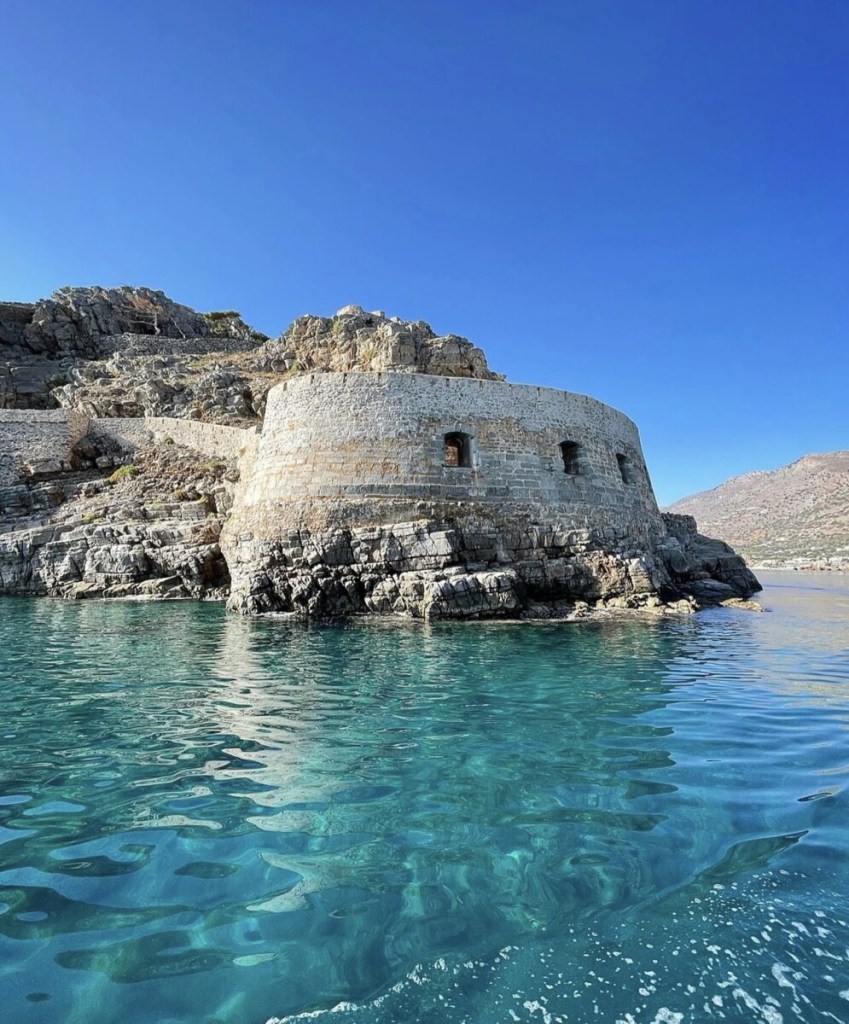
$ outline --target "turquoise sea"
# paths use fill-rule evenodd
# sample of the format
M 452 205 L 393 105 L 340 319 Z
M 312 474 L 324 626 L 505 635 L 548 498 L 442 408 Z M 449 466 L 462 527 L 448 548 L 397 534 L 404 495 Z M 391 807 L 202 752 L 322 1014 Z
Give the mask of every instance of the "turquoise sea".
M 3 1020 L 33 1024 L 258 1024 L 274 1019 L 368 1023 L 678 1024 L 713 1021 L 847 1023 L 849 1013 L 849 578 L 836 574 L 764 573 L 766 614 L 716 609 L 687 619 L 534 625 L 353 622 L 321 626 L 244 620 L 215 605 L 0 600 L 0 1009 Z

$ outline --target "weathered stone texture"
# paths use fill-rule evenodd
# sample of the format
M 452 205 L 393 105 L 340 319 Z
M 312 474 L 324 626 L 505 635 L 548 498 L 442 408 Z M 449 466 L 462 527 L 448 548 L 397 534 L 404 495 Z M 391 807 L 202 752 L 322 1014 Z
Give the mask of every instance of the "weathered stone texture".
M 265 422 L 251 471 L 244 477 L 221 542 L 231 570 L 230 606 L 244 612 L 287 611 L 316 616 L 369 612 L 431 617 L 566 614 L 586 602 L 629 608 L 677 602 L 687 610 L 701 599 L 751 593 L 758 585 L 739 563 L 724 565 L 722 552 L 701 550 L 695 540 L 669 534 L 655 502 L 634 423 L 623 414 L 589 397 L 554 390 L 489 381 L 402 374 L 337 373 L 301 376 L 270 391 Z M 466 466 L 446 465 L 445 435 L 463 435 Z M 711 576 L 707 561 L 725 576 L 714 596 L 698 584 Z M 564 459 L 561 444 L 579 445 Z M 677 582 L 694 585 L 692 598 Z
M 211 333 L 211 326 L 203 315 L 168 298 L 163 292 L 150 289 L 129 287 L 106 288 L 96 287 L 61 288 L 48 299 L 43 299 L 34 304 L 29 322 L 24 325 L 23 334 L 18 343 L 33 353 L 53 357 L 65 354 L 94 358 L 100 354 L 100 339 L 126 332 L 169 338 L 200 337 Z M 0 307 L 0 323 L 20 320 L 24 313 Z
M 168 298 L 163 292 L 124 286 L 117 288 L 64 288 L 35 303 L 0 303 L 0 408 L 51 408 L 59 404 L 93 415 L 194 415 L 200 418 L 229 417 L 231 421 L 256 418 L 268 386 L 259 379 L 256 399 L 245 376 L 223 369 L 218 363 L 254 349 L 268 339 L 232 313 L 201 314 Z
M 437 336 L 425 321 L 408 322 L 396 317 L 388 317 L 381 311 L 368 312 L 353 304 L 340 310 L 332 317 L 306 315 L 297 319 L 280 338 L 269 341 L 256 352 L 253 361 L 254 368 L 286 372 L 318 370 L 336 372 L 354 371 L 424 373 L 444 376 L 487 379 L 504 379 L 489 369 L 483 351 L 466 339 L 456 335 Z
M 132 451 L 132 464 L 113 438 L 86 433 L 77 443 L 77 453 L 89 470 L 56 472 L 34 481 L 0 488 L 0 592 L 8 594 L 45 594 L 68 597 L 224 597 L 229 586 L 229 574 L 218 543 L 222 524 L 231 506 L 238 470 L 234 459 L 215 458 L 175 443 L 150 442 Z M 90 456 L 110 444 L 112 453 L 96 457 L 102 473 L 94 469 Z M 110 476 L 123 463 L 126 469 Z
M 2 444 L 0 451 L 0 487 L 16 482 L 22 476 L 33 476 L 72 469 L 74 461 L 74 447 L 88 430 L 88 418 L 75 412 L 42 410 L 26 411 L 0 409 L 0 437 Z
M 421 375 L 348 373 L 301 376 L 270 391 L 256 468 L 244 496 L 241 514 L 249 520 L 271 514 L 282 501 L 349 497 L 539 502 L 560 507 L 561 512 L 581 525 L 602 505 L 632 516 L 659 518 L 634 423 L 623 414 L 589 397 L 533 386 Z M 470 467 L 444 465 L 444 435 L 455 432 L 469 436 Z M 581 473 L 574 475 L 565 472 L 559 445 L 570 440 L 581 444 Z M 625 455 L 633 469 L 633 483 L 624 483 L 616 455 Z
M 255 447 L 259 437 L 254 429 L 243 429 L 196 421 L 157 417 L 113 419 L 92 419 L 73 410 L 16 410 L 0 409 L 0 437 L 2 441 L 0 452 L 0 488 L 17 483 L 20 479 L 68 471 L 79 467 L 78 445 L 86 437 L 96 444 L 105 440 L 127 451 L 168 438 L 176 443 L 211 456 L 237 460 L 247 447 Z
M 87 433 L 94 438 L 105 437 L 130 450 L 167 439 L 184 446 L 211 456 L 235 460 L 242 456 L 246 447 L 255 447 L 260 436 L 254 428 L 243 429 L 198 421 L 164 417 L 140 417 L 136 418 L 94 418 L 88 421 Z

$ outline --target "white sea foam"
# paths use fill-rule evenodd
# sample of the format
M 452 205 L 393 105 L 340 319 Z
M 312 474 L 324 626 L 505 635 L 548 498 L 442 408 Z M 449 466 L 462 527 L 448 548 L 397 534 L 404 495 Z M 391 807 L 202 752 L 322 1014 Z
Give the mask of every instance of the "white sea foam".
M 835 977 L 844 978 L 842 970 L 830 974 L 814 969 L 818 958 L 845 964 L 846 929 L 828 913 L 801 907 L 780 895 L 786 883 L 768 871 L 735 892 L 734 885 L 701 893 L 698 914 L 700 935 L 681 933 L 696 910 L 695 899 L 682 909 L 633 921 L 619 930 L 620 944 L 613 948 L 602 930 L 568 928 L 553 946 L 506 947 L 486 959 L 470 959 L 454 964 L 445 958 L 417 965 L 376 999 L 360 1004 L 349 1002 L 288 1017 L 272 1018 L 267 1024 L 286 1024 L 333 1014 L 360 1024 L 389 1024 L 435 1013 L 446 1024 L 462 1024 L 482 1020 L 502 1020 L 519 1024 L 564 1024 L 596 1020 L 627 1024 L 672 1024 L 721 1022 L 737 1014 L 754 1024 L 846 1024 L 846 1016 L 836 1008 L 838 997 L 849 1002 L 849 988 L 839 991 Z M 814 938 L 819 927 L 828 932 L 828 939 Z M 649 928 L 653 942 L 640 941 Z

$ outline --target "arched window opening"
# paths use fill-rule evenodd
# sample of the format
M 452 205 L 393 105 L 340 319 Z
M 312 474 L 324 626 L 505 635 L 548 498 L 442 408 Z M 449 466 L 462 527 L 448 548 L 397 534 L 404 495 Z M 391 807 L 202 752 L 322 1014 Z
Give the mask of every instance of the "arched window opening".
M 634 480 L 633 466 L 628 457 L 620 453 L 616 456 L 622 481 L 626 484 L 632 484 Z
M 471 467 L 470 439 L 468 435 L 456 432 L 444 435 L 443 447 L 444 453 L 443 460 L 445 467 Z
M 563 441 L 559 445 L 565 473 L 569 475 L 580 475 L 583 471 L 581 455 L 581 448 L 580 444 L 570 441 Z

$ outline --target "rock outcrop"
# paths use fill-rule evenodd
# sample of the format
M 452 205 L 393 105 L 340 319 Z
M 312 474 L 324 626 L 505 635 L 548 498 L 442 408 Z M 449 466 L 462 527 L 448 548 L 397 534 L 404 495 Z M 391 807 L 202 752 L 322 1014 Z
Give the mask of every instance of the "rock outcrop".
M 249 326 L 236 311 L 199 313 L 147 288 L 64 288 L 36 304 L 0 303 L 0 408 L 67 408 L 97 417 L 175 416 L 243 426 L 262 421 L 268 389 L 283 378 L 316 371 L 390 371 L 502 380 L 488 368 L 484 354 L 468 340 L 454 335 L 439 336 L 423 321 L 407 322 L 349 305 L 332 317 L 302 316 L 274 341 Z
M 725 550 L 708 552 L 672 541 L 652 550 L 640 550 L 626 533 L 587 529 L 561 533 L 551 529 L 534 529 L 496 521 L 453 523 L 429 519 L 376 527 L 354 527 L 317 532 L 292 530 L 277 540 L 239 545 L 229 605 L 247 614 L 283 611 L 316 618 L 364 613 L 402 615 L 415 618 L 573 618 L 601 609 L 688 612 L 755 592 L 760 586 L 739 558 Z
M 245 349 L 241 339 L 201 338 L 172 343 L 170 352 L 150 353 L 149 339 L 131 335 L 121 335 L 120 346 L 109 358 L 78 363 L 67 370 L 67 383 L 52 388 L 51 397 L 60 407 L 79 411 L 91 417 L 114 417 L 161 416 L 196 419 L 233 425 L 247 425 L 260 423 L 268 390 L 280 375 L 245 372 L 237 357 Z
M 287 372 L 331 371 L 402 372 L 433 374 L 442 376 L 500 380 L 505 378 L 490 371 L 483 351 L 464 338 L 454 335 L 437 336 L 425 321 L 409 322 L 385 315 L 382 311 L 367 312 L 357 305 L 343 307 L 332 317 L 307 315 L 296 320 L 280 338 L 268 342 L 257 351 L 250 363 L 257 369 Z
M 580 616 L 600 607 L 683 611 L 750 596 L 759 584 L 730 548 L 700 535 L 688 516 L 660 517 L 634 425 L 626 416 L 586 396 L 504 383 L 472 342 L 454 335 L 438 336 L 429 326 L 350 306 L 331 317 L 304 316 L 273 341 L 253 329 L 233 310 L 202 314 L 147 288 L 64 288 L 40 303 L 0 303 L 0 564 L 0 593 L 88 597 L 225 597 L 242 613 L 287 612 L 301 615 L 394 614 L 431 618 Z
M 123 286 L 116 288 L 61 288 L 50 297 L 33 304 L 0 304 L 0 340 L 13 349 L 24 349 L 37 356 L 57 357 L 61 355 L 95 358 L 101 354 L 100 339 L 127 333 L 169 338 L 203 337 L 212 333 L 211 325 L 203 315 L 170 299 L 161 291 Z
M 0 408 L 89 407 L 97 415 L 137 415 L 137 411 L 123 411 L 115 402 L 111 389 L 128 394 L 127 409 L 152 408 L 152 414 L 161 414 L 167 403 L 133 396 L 137 384 L 144 386 L 157 379 L 160 370 L 159 359 L 171 360 L 173 391 L 183 391 L 196 375 L 209 367 L 199 364 L 204 358 L 211 367 L 220 359 L 255 348 L 268 339 L 248 326 L 234 310 L 203 314 L 171 300 L 161 291 L 123 286 L 116 288 L 64 288 L 35 303 L 0 303 Z M 220 407 L 225 418 L 228 408 L 225 401 Z M 186 409 L 199 408 L 189 399 Z
M 211 459 L 194 450 L 166 442 L 146 445 L 133 452 L 103 436 L 84 438 L 77 446 L 78 468 L 41 473 L 24 482 L 0 488 L 0 593 L 71 597 L 185 597 L 222 599 L 229 592 L 229 573 L 219 545 L 220 532 L 232 502 L 232 491 L 239 474 L 233 460 Z

